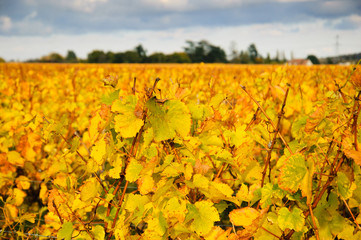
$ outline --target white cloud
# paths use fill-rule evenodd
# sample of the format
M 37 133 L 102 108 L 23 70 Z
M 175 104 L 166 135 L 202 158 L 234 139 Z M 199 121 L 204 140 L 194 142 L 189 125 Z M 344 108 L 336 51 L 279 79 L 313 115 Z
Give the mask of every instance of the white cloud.
M 23 19 L 28 20 L 34 19 L 37 15 L 38 14 L 37 11 L 32 11 L 29 15 L 25 16 L 26 17 Z
M 335 37 L 339 34 L 339 54 L 347 54 L 361 52 L 361 45 L 358 40 L 361 39 L 361 31 L 357 31 L 350 29 L 346 29 L 336 30 L 332 28 L 324 28 L 325 20 L 316 20 L 318 21 L 295 24 L 260 24 L 245 26 L 241 25 L 232 27 L 197 27 L 179 28 L 171 30 L 160 30 L 154 31 L 150 30 L 136 31 L 120 31 L 109 33 L 96 33 L 76 35 L 50 35 L 46 37 L 12 37 L 0 36 L 0 50 L 2 57 L 8 60 L 13 59 L 24 60 L 32 58 L 38 58 L 51 52 L 58 52 L 64 56 L 68 50 L 74 50 L 79 57 L 86 58 L 88 53 L 96 49 L 107 51 L 119 52 L 132 49 L 138 44 L 142 44 L 149 54 L 156 52 L 160 52 L 169 53 L 177 51 L 182 51 L 186 44 L 186 40 L 191 40 L 196 42 L 204 39 L 209 41 L 211 44 L 222 47 L 227 53 L 233 40 L 238 47 L 238 50 L 246 50 L 251 43 L 254 42 L 261 55 L 266 56 L 268 52 L 273 58 L 277 50 L 285 53 L 288 59 L 292 51 L 295 58 L 303 58 L 310 54 L 314 54 L 319 57 L 333 56 L 335 53 Z M 358 21 L 360 18 L 354 18 Z
M 67 4 L 75 10 L 80 11 L 86 12 L 90 13 L 94 11 L 97 6 L 97 5 L 108 2 L 106 1 L 108 0 L 76 0 L 72 1 L 68 1 Z
M 1 30 L 7 32 L 5 31 L 9 31 L 12 27 L 12 22 L 10 17 L 6 16 L 0 16 L 0 28 Z

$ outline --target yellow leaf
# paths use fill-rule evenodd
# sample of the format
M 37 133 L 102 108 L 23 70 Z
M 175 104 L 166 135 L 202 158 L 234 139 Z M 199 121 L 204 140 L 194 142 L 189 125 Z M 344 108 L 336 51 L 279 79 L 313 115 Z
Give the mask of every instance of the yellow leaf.
M 113 102 L 111 109 L 114 112 L 119 113 L 114 117 L 115 125 L 115 131 L 119 133 L 121 137 L 126 138 L 135 137 L 139 130 L 144 125 L 144 121 L 140 118 L 138 118 L 136 114 L 137 100 L 137 96 L 131 95 L 122 100 L 119 99 Z
M 83 186 L 82 184 L 81 191 L 80 195 L 81 199 L 81 200 L 85 202 L 90 201 L 95 197 L 97 196 L 99 187 L 99 183 L 97 182 L 95 178 L 91 178 L 93 179 L 89 179 Z
M 237 199 L 239 199 L 241 201 L 245 201 L 247 202 L 251 200 L 248 189 L 247 185 L 243 184 L 241 184 L 241 186 L 236 195 Z
M 138 179 L 137 184 L 138 182 L 138 189 L 142 195 L 148 194 L 149 193 L 153 191 L 154 185 L 154 181 L 152 177 L 148 175 L 146 175 Z
M 257 219 L 260 213 L 255 209 L 250 207 L 244 207 L 246 208 L 236 209 L 234 210 L 229 213 L 229 218 L 233 225 L 238 226 L 247 226 L 251 225 L 254 220 Z
M 39 196 L 43 203 L 45 203 L 47 198 L 47 197 L 48 193 L 47 195 L 48 190 L 46 185 L 45 183 L 41 183 Z
M 19 206 L 23 203 L 25 196 L 26 198 L 26 193 L 21 190 L 17 188 L 14 188 L 13 191 L 13 196 L 12 196 L 15 201 L 14 205 Z
M 139 177 L 139 175 L 141 171 L 143 168 L 143 166 L 137 162 L 137 160 L 133 158 L 131 158 L 126 170 L 126 176 L 125 176 L 127 181 L 132 182 L 136 181 Z
M 97 134 L 98 132 L 99 125 L 102 121 L 102 120 L 99 114 L 97 112 L 96 115 L 90 120 L 89 133 L 90 140 L 93 140 Z
M 22 222 L 27 221 L 32 223 L 36 223 L 35 222 L 36 213 L 23 213 L 22 215 L 21 213 L 20 222 Z
M 100 141 L 98 141 L 92 149 L 91 155 L 98 165 L 102 165 L 103 163 L 103 157 L 106 153 L 106 143 L 103 137 Z
M 64 173 L 61 173 L 57 174 L 57 175 L 53 182 L 54 184 L 62 187 L 65 189 L 67 188 L 67 178 L 68 176 Z
M 176 197 L 172 197 L 167 203 L 164 210 L 165 210 L 164 213 L 167 218 L 167 219 L 171 219 L 172 217 L 176 218 L 181 224 L 184 221 L 187 210 L 186 209 L 186 203 L 185 201 L 181 199 Z
M 19 153 L 15 151 L 11 151 L 7 153 L 7 157 L 9 162 L 14 165 L 21 166 L 25 165 L 24 164 L 24 160 L 21 156 L 20 153 Z
M 193 183 L 195 187 L 199 188 L 208 189 L 209 184 L 209 180 L 207 178 L 200 174 L 195 174 L 193 177 Z
M 229 239 L 227 237 L 230 232 L 232 229 L 230 228 L 226 231 L 221 228 L 222 227 L 217 226 L 213 228 L 208 235 L 205 236 L 205 240 L 225 240 Z
M 185 168 L 184 177 L 185 175 L 185 180 L 190 180 L 192 178 L 193 172 L 193 167 L 191 163 L 187 163 Z
M 17 188 L 26 190 L 30 188 L 30 183 L 29 179 L 25 176 L 19 176 L 16 180 L 16 182 Z
M 211 186 L 212 186 L 227 197 L 232 197 L 233 191 L 227 184 L 223 183 L 215 182 L 211 182 Z
M 82 201 L 78 195 L 74 201 L 73 200 L 72 206 L 72 210 L 75 211 L 75 210 L 84 208 L 90 204 L 86 204 L 88 203 Z
M 352 158 L 354 160 L 357 165 L 361 166 L 361 152 L 359 151 L 349 149 L 345 149 L 344 152 L 345 154 L 348 158 Z
M 16 217 L 17 219 L 18 213 L 18 208 L 15 206 L 11 204 L 6 203 L 4 208 L 5 220 L 8 221 L 10 220 L 11 223 Z
M 117 156 L 116 160 L 111 164 L 113 167 L 114 168 L 110 169 L 108 173 L 109 177 L 116 179 L 120 178 L 120 174 L 122 170 L 123 161 L 121 157 L 119 156 Z

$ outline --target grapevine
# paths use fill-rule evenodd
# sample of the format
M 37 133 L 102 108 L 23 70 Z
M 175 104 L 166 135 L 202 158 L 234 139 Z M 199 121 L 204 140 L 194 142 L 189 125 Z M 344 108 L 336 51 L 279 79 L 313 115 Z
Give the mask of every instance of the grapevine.
M 0 117 L 0 215 L 1 237 L 12 239 L 22 238 L 93 239 L 315 239 L 360 239 L 361 173 L 360 132 L 361 82 L 359 66 L 318 66 L 314 67 L 213 65 L 199 64 L 187 65 L 107 65 L 0 64 L 0 94 L 2 113 Z

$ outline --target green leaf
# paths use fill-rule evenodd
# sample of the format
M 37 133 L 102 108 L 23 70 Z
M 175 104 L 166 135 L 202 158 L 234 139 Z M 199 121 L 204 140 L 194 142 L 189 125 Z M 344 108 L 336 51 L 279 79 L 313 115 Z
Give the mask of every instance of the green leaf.
M 282 203 L 282 200 L 285 195 L 285 193 L 282 189 L 281 190 L 277 184 L 273 185 L 272 183 L 269 183 L 264 186 L 263 187 L 261 190 L 262 197 L 260 201 L 262 205 L 261 204 L 262 208 L 265 208 L 273 204 L 278 203 Z
M 71 143 L 71 147 L 70 152 L 72 153 L 76 152 L 80 144 L 80 138 L 78 137 L 76 137 L 72 139 Z
M 338 193 L 345 199 L 347 199 L 351 197 L 353 192 L 356 188 L 356 184 L 353 182 L 351 183 L 349 179 L 346 175 L 346 174 L 342 172 L 338 172 L 337 175 L 337 181 Z
M 203 105 L 195 104 L 189 104 L 188 107 L 190 111 L 192 118 L 192 119 L 197 120 L 203 120 L 205 115 L 205 107 Z
M 209 105 L 210 106 L 218 107 L 226 98 L 226 95 L 224 94 L 218 93 L 220 94 L 217 94 L 213 97 L 211 99 Z
M 71 240 L 73 231 L 73 226 L 72 222 L 65 222 L 62 226 L 60 230 L 58 231 L 57 238 L 67 240 Z
M 280 228 L 284 231 L 288 228 L 297 231 L 301 231 L 304 225 L 305 221 L 305 219 L 302 210 L 296 207 L 293 208 L 292 212 L 289 211 L 288 208 L 284 207 L 279 210 L 278 215 L 278 223 Z
M 303 131 L 301 131 L 306 125 L 308 117 L 309 116 L 305 116 L 301 117 L 297 120 L 293 122 L 291 132 L 293 137 L 297 139 L 298 139 L 303 136 Z
M 281 168 L 280 170 L 281 172 L 279 176 L 279 186 L 286 191 L 295 192 L 298 190 L 307 172 L 306 162 L 304 156 L 300 154 L 294 154 L 287 159 L 285 163 Z
M 186 222 L 192 219 L 194 220 L 191 224 L 191 229 L 201 236 L 203 236 L 210 232 L 213 226 L 215 221 L 219 221 L 220 220 L 219 215 L 216 208 L 214 207 L 212 202 L 204 201 L 200 201 L 193 204 L 189 204 L 187 205 L 188 213 L 186 217 Z
M 136 181 L 140 177 L 139 175 L 143 167 L 142 165 L 138 163 L 136 159 L 132 158 L 129 163 L 126 170 L 126 174 L 125 177 L 127 181 L 132 182 Z
M 94 239 L 97 240 L 103 240 L 105 237 L 105 232 L 103 226 L 99 225 L 96 225 L 92 232 L 93 232 L 94 236 Z
M 120 90 L 119 89 L 106 95 L 103 95 L 101 98 L 101 102 L 109 106 L 112 105 L 113 101 L 116 101 L 114 100 L 118 99 Z
M 134 137 L 138 133 L 140 129 L 144 124 L 144 121 L 135 115 L 135 111 L 137 100 L 136 96 L 132 95 L 127 97 L 123 100 L 117 100 L 112 104 L 111 111 L 118 113 L 114 118 L 115 123 L 114 130 L 119 133 L 121 137 L 126 138 Z
M 154 139 L 159 142 L 165 140 L 174 138 L 178 134 L 183 137 L 187 136 L 190 130 L 191 124 L 191 119 L 189 111 L 184 103 L 178 100 L 171 100 L 167 101 L 162 105 L 158 104 L 155 100 L 155 98 L 151 98 L 146 104 L 147 107 L 150 113 L 149 117 L 149 121 L 154 133 Z

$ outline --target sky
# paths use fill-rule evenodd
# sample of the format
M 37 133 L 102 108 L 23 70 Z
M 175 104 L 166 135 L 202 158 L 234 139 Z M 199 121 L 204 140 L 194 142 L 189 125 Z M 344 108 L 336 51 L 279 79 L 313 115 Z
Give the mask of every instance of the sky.
M 6 60 L 22 61 L 37 58 L 56 52 L 65 56 L 68 50 L 72 50 L 81 58 L 86 58 L 88 53 L 95 49 L 106 51 L 120 52 L 132 49 L 140 43 L 145 48 L 148 55 L 157 52 L 170 53 L 183 51 L 188 39 L 195 42 L 206 40 L 213 45 L 222 47 L 229 55 L 232 50 L 245 51 L 251 43 L 255 44 L 260 54 L 265 57 L 268 53 L 272 58 L 279 52 L 287 58 L 305 58 L 312 53 L 320 58 L 340 54 L 361 53 L 361 0 L 355 0 L 0 0 L 0 56 Z

